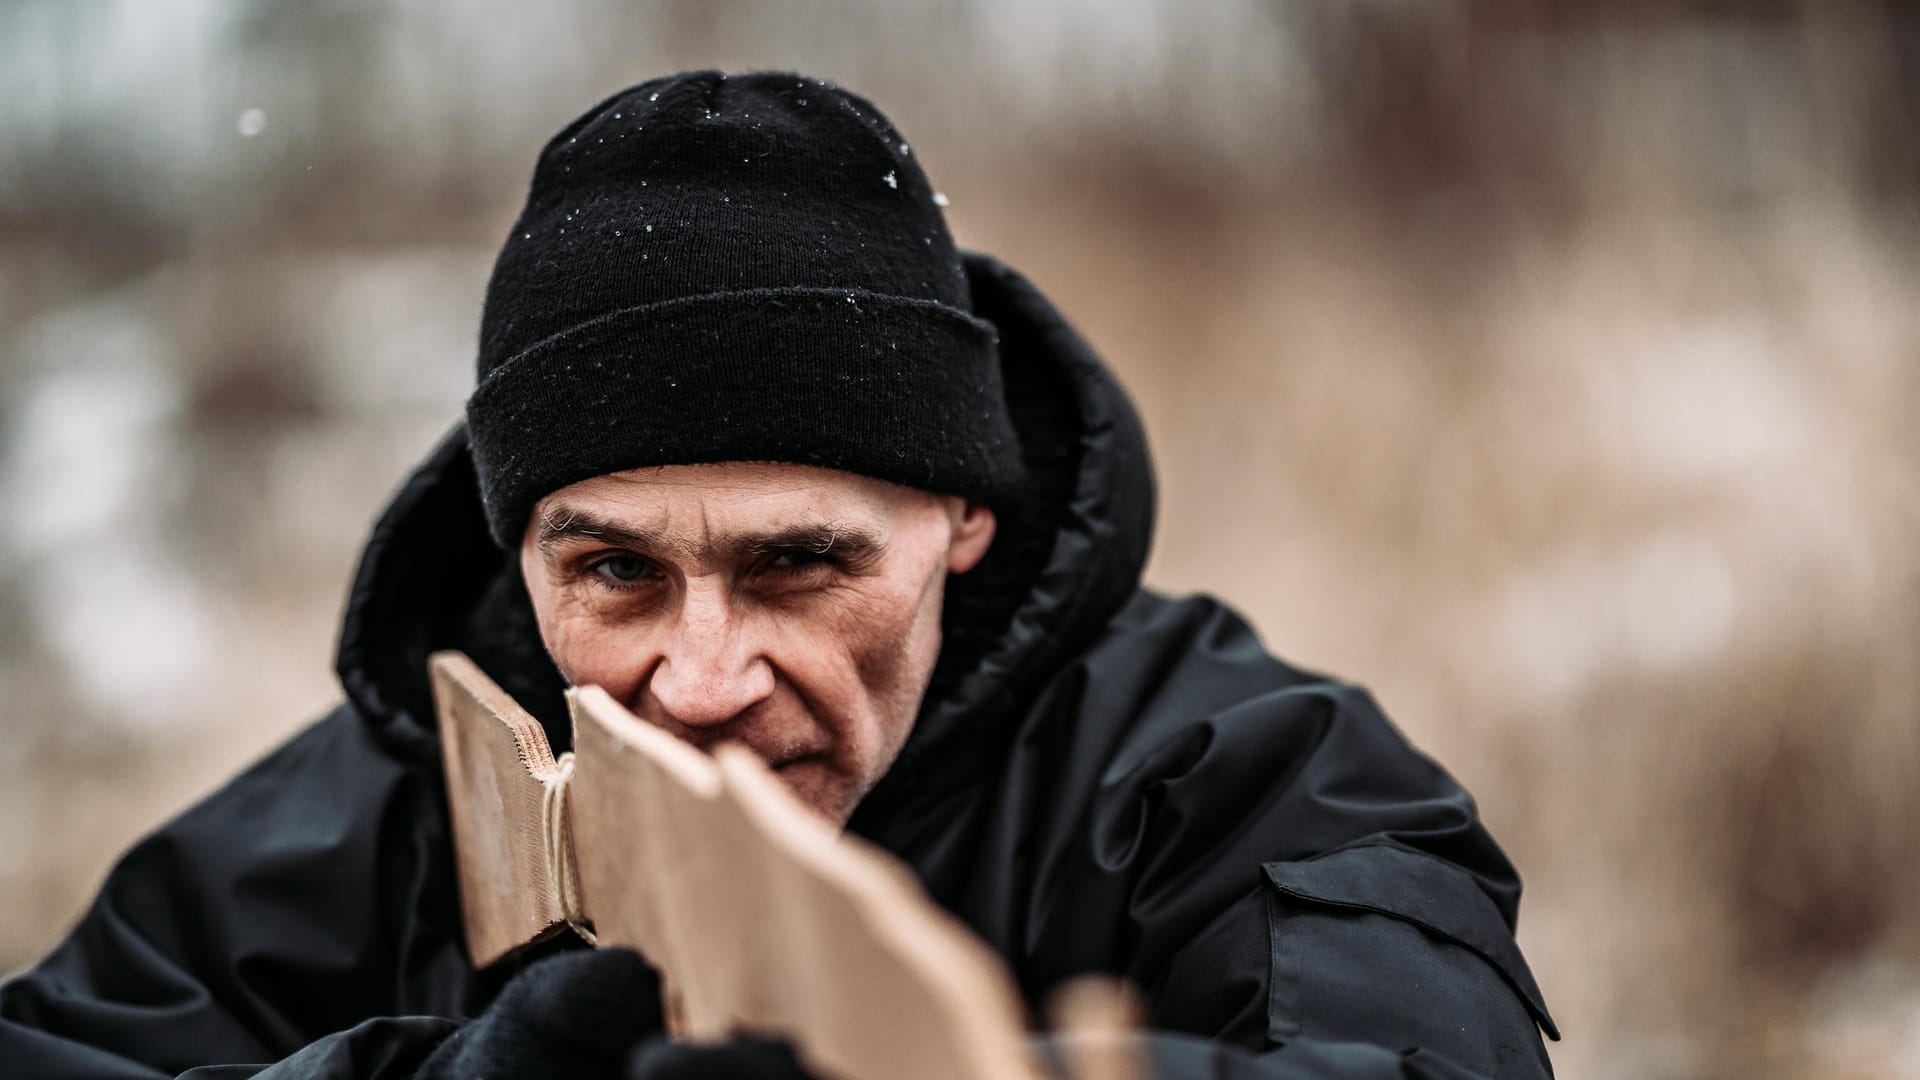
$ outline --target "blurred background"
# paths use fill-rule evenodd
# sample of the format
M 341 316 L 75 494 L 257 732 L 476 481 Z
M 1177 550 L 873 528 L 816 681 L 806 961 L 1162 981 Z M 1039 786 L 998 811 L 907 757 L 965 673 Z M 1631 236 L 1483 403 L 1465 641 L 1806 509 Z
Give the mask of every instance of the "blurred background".
M 1282 656 L 1370 684 L 1402 727 L 1465 781 L 1529 881 L 1519 936 L 1568 1038 L 1552 1048 L 1562 1077 L 1920 1077 L 1920 302 L 1920 30 L 1891 3 L 1533 2 L 1030 0 L 474 4 L 8 0 L 0 20 L 0 971 L 27 964 L 58 940 L 124 846 L 332 705 L 331 639 L 359 542 L 390 490 L 456 417 L 468 386 L 484 281 L 546 136 L 606 93 L 654 74 L 692 66 L 792 68 L 844 82 L 892 115 L 943 192 L 957 237 L 1020 266 L 1074 319 L 1138 397 L 1164 486 L 1152 584 L 1222 594 L 1245 609 Z

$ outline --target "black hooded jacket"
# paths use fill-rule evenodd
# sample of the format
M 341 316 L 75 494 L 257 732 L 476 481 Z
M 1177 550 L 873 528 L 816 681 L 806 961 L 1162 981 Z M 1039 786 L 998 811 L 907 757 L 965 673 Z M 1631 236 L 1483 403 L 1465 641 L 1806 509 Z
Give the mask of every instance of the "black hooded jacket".
M 967 257 L 976 311 L 998 327 L 1009 396 L 1034 489 L 1028 505 L 1003 509 L 1000 540 L 978 570 L 951 581 L 942 658 L 907 749 L 848 826 L 904 859 L 930 892 L 1004 956 L 1031 1006 L 1075 973 L 1118 972 L 1138 984 L 1150 1004 L 1151 1050 L 1159 1074 L 1186 1077 L 1537 1077 L 1551 1074 L 1540 1031 L 1558 1037 L 1513 936 L 1520 882 L 1459 785 L 1401 738 L 1362 689 L 1293 669 L 1268 655 L 1243 620 L 1210 598 L 1167 599 L 1139 588 L 1153 517 L 1151 465 L 1133 408 L 1097 358 L 1028 282 L 996 261 Z M 539 648 L 513 564 L 488 538 L 463 432 L 457 429 L 406 483 L 372 533 L 351 594 L 338 656 L 346 703 L 129 851 L 69 937 L 42 963 L 0 989 L 0 1073 L 22 1077 L 402 1077 L 496 994 L 510 971 L 474 972 L 462 948 L 453 856 L 424 668 L 429 650 L 462 646 L 547 723 L 558 750 L 566 742 L 557 676 Z

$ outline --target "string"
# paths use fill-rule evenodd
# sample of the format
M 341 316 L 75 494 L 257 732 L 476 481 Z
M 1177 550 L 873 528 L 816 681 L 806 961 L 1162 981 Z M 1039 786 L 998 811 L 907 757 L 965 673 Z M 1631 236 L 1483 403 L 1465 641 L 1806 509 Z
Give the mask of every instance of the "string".
M 577 858 L 574 847 L 570 806 L 570 790 L 574 767 L 574 755 L 568 751 L 558 759 L 556 776 L 545 785 L 542 804 L 542 820 L 548 877 L 554 888 L 559 903 L 561 916 L 574 933 L 590 944 L 597 944 L 597 939 L 581 908 Z

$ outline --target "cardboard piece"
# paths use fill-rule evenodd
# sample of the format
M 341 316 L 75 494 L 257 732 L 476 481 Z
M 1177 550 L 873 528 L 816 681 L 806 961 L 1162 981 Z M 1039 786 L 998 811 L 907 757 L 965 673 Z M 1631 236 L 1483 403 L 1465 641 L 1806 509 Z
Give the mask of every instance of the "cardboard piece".
M 799 801 L 757 757 L 740 747 L 722 747 L 711 757 L 637 718 L 596 687 L 573 692 L 574 753 L 555 764 L 538 725 L 464 657 L 442 653 L 432 660 L 447 762 L 469 947 L 477 964 L 490 963 L 574 921 L 588 923 L 599 945 L 632 946 L 663 972 L 671 1026 L 686 1039 L 721 1040 L 738 1031 L 786 1037 L 814 1072 L 849 1080 L 1034 1078 L 1018 996 L 997 954 L 925 897 L 912 875 L 888 854 L 844 833 Z M 556 875 L 576 874 L 577 911 L 562 911 Z
M 462 653 L 441 651 L 429 659 L 454 836 L 467 947 L 475 967 L 487 967 L 523 947 L 550 937 L 566 926 L 549 869 L 541 808 L 559 771 L 541 726 Z

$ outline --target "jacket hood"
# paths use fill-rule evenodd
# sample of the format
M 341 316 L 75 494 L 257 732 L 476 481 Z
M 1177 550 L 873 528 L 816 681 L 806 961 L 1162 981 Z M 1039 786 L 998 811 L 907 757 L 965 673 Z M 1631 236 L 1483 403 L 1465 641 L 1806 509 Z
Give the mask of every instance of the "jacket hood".
M 995 542 L 980 567 L 950 579 L 943 617 L 943 648 L 916 726 L 897 762 L 861 808 L 864 813 L 964 783 L 1003 749 L 1023 694 L 1096 637 L 1136 590 L 1151 540 L 1155 488 L 1144 433 L 1127 395 L 1088 345 L 1025 278 L 991 256 L 965 255 L 975 315 L 995 326 L 1009 407 L 1029 479 L 1021 498 L 995 508 L 1000 520 Z M 488 532 L 464 425 L 455 427 L 401 486 L 370 533 L 348 597 L 337 655 L 337 671 L 348 699 L 382 742 L 414 763 L 438 769 L 438 746 L 425 659 L 435 649 L 460 647 L 540 718 L 557 750 L 570 743 L 559 676 L 541 646 L 514 555 L 495 546 Z

